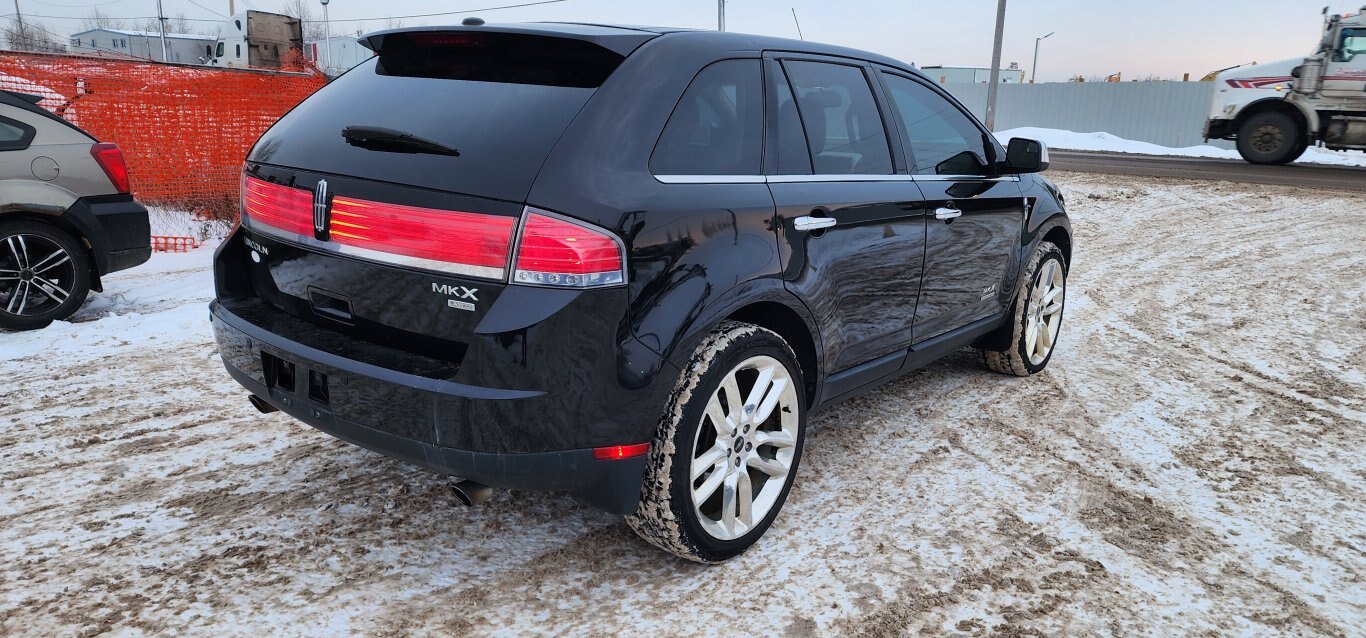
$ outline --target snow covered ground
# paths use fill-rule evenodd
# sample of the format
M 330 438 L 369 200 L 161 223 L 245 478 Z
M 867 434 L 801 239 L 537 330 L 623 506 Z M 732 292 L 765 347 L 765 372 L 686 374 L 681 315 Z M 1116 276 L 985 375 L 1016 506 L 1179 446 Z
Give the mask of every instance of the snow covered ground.
M 1050 369 L 1028 380 L 988 373 L 968 350 L 866 396 L 816 416 L 793 497 L 761 545 L 725 565 L 707 567 L 671 559 L 637 540 L 620 520 L 554 494 L 502 493 L 475 509 L 461 508 L 445 479 L 338 441 L 280 415 L 259 415 L 221 368 L 207 323 L 210 250 L 155 257 L 147 266 L 112 276 L 74 320 L 40 332 L 0 335 L 0 635 L 534 635 L 1280 635 L 1349 636 L 1366 627 L 1366 304 L 1366 197 L 1289 188 L 1065 174 L 1053 175 L 1067 193 L 1078 237 L 1063 337 Z
M 1151 155 L 1228 159 L 1243 161 L 1236 150 L 1206 145 L 1178 148 L 1167 147 L 1145 142 L 1124 139 L 1105 132 L 1082 133 L 1064 130 L 1029 127 L 1023 127 L 995 133 L 1003 145 L 1015 137 L 1040 140 L 1052 148 L 1083 151 L 1096 151 Z M 1297 162 L 1346 166 L 1366 166 L 1366 151 L 1336 151 L 1311 146 Z

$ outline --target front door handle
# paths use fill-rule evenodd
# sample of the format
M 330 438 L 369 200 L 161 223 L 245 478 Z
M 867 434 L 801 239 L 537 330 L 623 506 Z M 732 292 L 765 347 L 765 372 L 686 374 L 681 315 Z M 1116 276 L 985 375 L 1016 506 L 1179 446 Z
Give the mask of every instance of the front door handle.
M 953 207 L 940 207 L 935 210 L 935 218 L 939 220 L 951 220 L 961 216 L 963 211 Z
M 820 217 L 802 216 L 794 219 L 794 228 L 799 231 L 811 231 L 823 229 L 831 227 L 837 224 L 837 219 L 830 217 Z

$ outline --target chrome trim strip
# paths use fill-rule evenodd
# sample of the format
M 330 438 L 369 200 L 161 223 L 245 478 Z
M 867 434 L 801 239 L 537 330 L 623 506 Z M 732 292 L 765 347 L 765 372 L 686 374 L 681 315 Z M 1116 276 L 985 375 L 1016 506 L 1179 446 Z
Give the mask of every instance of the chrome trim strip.
M 913 176 L 902 174 L 876 175 L 837 175 L 824 174 L 820 175 L 775 175 L 767 176 L 767 183 L 812 183 L 835 182 L 899 182 L 912 181 Z
M 957 181 L 990 182 L 1018 182 L 1020 178 L 1016 175 L 989 177 L 969 175 L 909 175 L 905 174 L 873 175 L 824 174 L 815 175 L 654 175 L 656 181 L 666 184 L 745 184 L 816 183 L 865 182 L 900 182 L 915 181 L 934 182 Z
M 503 268 L 449 263 L 417 257 L 413 257 L 339 244 L 334 242 L 325 242 L 279 229 L 244 216 L 244 225 L 253 230 L 277 239 L 322 252 L 349 256 L 368 261 L 441 273 L 495 280 L 505 280 L 507 269 Z
M 761 184 L 766 182 L 765 177 L 761 175 L 654 175 L 655 179 L 661 183 L 668 184 Z

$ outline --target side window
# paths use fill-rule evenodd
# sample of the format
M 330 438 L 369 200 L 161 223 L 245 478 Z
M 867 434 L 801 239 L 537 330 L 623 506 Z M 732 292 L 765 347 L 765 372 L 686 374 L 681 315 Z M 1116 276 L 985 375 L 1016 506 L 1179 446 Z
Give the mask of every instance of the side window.
M 1341 33 L 1340 43 L 1334 61 L 1341 62 L 1349 62 L 1359 55 L 1366 54 L 1366 29 L 1360 29 L 1344 28 Z
M 221 41 L 216 44 L 217 48 L 216 49 L 215 57 L 223 57 L 225 44 Z
M 658 175 L 761 175 L 763 116 L 763 99 L 759 59 L 717 61 L 701 71 L 687 89 L 669 119 L 655 148 L 649 164 L 650 170 Z
M 949 101 L 924 85 L 904 77 L 884 73 L 891 100 L 901 125 L 909 156 L 911 173 L 925 175 L 978 175 L 986 173 L 987 152 L 982 132 L 970 118 Z
M 241 44 L 235 45 L 235 58 L 240 60 L 241 56 L 241 45 L 239 45 Z
M 811 156 L 796 102 L 785 73 L 779 72 L 775 80 L 778 110 L 777 119 L 777 175 L 812 175 Z
M 889 144 L 873 93 L 861 68 L 839 64 L 803 61 L 786 61 L 783 65 L 791 82 L 810 151 L 812 166 L 816 174 L 891 174 L 893 169 Z
M 0 117 L 0 151 L 27 149 L 35 134 L 35 129 L 20 122 L 6 118 Z

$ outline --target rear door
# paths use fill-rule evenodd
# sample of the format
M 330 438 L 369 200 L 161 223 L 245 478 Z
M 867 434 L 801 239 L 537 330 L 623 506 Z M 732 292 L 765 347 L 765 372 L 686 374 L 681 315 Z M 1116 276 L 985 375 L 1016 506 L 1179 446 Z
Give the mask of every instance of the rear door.
M 1005 153 L 976 121 L 951 98 L 922 80 L 889 69 L 879 71 L 906 148 L 910 171 L 925 196 L 923 212 L 928 220 L 924 271 L 913 325 L 916 343 L 998 313 L 1008 300 L 1005 280 L 1024 220 L 1026 206 L 1016 176 L 1001 176 L 994 170 L 995 161 Z
M 786 286 L 808 306 L 818 320 L 828 373 L 834 373 L 826 391 L 832 396 L 857 387 L 859 381 L 898 369 L 911 340 L 911 332 L 924 255 L 925 209 L 919 189 L 909 176 L 897 171 L 900 155 L 897 143 L 878 106 L 870 67 L 856 61 L 800 55 L 769 55 L 770 103 L 770 174 L 768 178 L 777 209 Z M 840 378 L 848 379 L 850 387 L 841 386 Z

